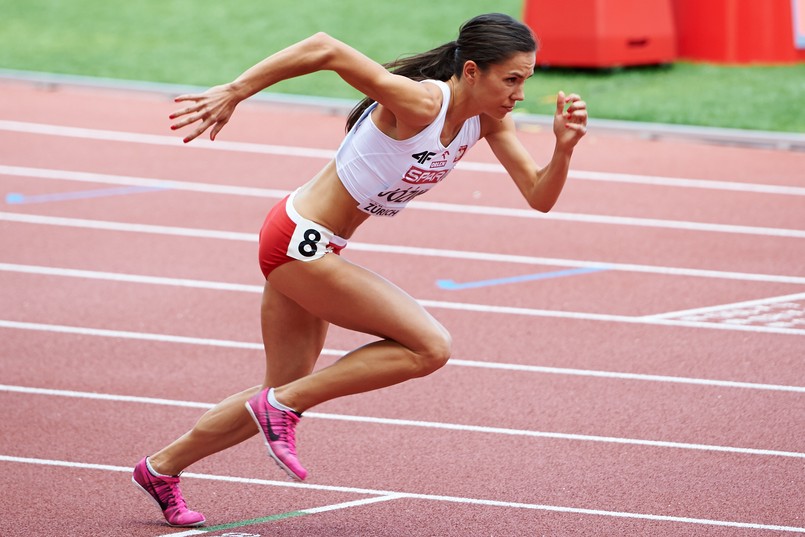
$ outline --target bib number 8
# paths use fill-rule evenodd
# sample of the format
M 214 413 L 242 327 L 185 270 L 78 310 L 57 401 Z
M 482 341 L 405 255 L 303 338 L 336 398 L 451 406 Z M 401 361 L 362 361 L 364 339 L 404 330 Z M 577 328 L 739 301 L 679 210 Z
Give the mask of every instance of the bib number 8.
M 304 240 L 299 243 L 297 249 L 301 256 L 308 257 L 312 257 L 316 255 L 318 247 L 318 243 L 322 237 L 320 232 L 314 229 L 307 229 L 303 234 L 303 238 Z

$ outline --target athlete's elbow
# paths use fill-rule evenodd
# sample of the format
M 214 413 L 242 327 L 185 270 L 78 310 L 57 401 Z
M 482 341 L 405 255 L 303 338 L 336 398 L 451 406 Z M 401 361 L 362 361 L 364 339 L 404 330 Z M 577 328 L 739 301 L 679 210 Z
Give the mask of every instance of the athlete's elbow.
M 551 188 L 546 188 L 539 182 L 533 186 L 526 196 L 527 202 L 531 208 L 542 213 L 548 213 L 555 205 L 558 200 L 561 189 Z
M 547 213 L 553 208 L 555 204 L 555 200 L 547 200 L 543 198 L 539 198 L 535 199 L 529 199 L 529 206 L 533 209 L 538 211 L 542 213 Z
M 336 56 L 336 55 L 340 42 L 325 32 L 320 31 L 314 34 L 306 40 L 311 50 L 315 52 L 319 57 L 321 64 L 325 66 L 330 64 Z
M 315 33 L 308 38 L 311 42 L 319 46 L 323 47 L 331 44 L 335 39 L 325 32 L 321 31 Z

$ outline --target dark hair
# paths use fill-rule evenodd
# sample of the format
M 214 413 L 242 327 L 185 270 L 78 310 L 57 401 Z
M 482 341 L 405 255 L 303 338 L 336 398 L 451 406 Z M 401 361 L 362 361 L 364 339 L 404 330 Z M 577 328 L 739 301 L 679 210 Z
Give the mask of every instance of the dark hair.
M 446 81 L 455 75 L 461 77 L 464 63 L 470 60 L 474 61 L 482 71 L 489 66 L 505 61 L 517 52 L 533 52 L 537 50 L 537 40 L 529 27 L 507 15 L 498 13 L 490 13 L 475 17 L 461 25 L 457 39 L 426 52 L 384 64 L 391 72 L 419 81 L 429 79 Z M 347 119 L 346 130 L 350 130 L 364 111 L 375 101 L 367 97 L 355 106 Z

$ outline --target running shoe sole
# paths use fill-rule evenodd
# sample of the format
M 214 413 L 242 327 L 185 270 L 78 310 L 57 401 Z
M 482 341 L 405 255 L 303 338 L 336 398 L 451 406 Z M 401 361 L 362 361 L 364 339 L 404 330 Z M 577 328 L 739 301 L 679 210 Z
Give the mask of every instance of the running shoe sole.
M 161 506 L 157 500 L 141 485 L 136 480 L 132 475 L 131 480 L 137 487 L 140 490 L 156 505 L 160 512 L 164 516 Z M 177 524 L 171 524 L 166 518 L 165 520 L 167 524 L 172 527 L 197 527 L 202 526 L 206 523 L 206 519 L 202 519 L 202 520 L 195 523 L 181 525 Z

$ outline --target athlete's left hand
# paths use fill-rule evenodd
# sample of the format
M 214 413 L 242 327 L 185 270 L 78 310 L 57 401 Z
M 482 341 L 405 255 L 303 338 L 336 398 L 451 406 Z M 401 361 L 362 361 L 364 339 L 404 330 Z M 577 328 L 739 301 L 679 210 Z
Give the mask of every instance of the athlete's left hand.
M 196 138 L 210 128 L 210 139 L 213 140 L 223 127 L 227 124 L 241 98 L 230 83 L 213 87 L 200 94 L 187 94 L 176 97 L 175 102 L 187 102 L 191 104 L 172 113 L 169 118 L 175 122 L 171 126 L 172 131 L 191 125 L 193 129 L 183 140 L 186 144 Z
M 566 95 L 561 90 L 557 95 L 557 103 L 556 112 L 554 118 L 553 128 L 557 141 L 557 145 L 572 149 L 587 132 L 587 121 L 588 117 L 586 104 L 579 95 L 575 94 Z

